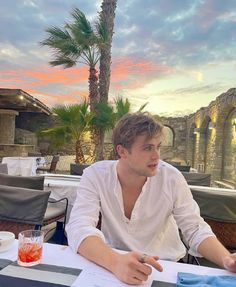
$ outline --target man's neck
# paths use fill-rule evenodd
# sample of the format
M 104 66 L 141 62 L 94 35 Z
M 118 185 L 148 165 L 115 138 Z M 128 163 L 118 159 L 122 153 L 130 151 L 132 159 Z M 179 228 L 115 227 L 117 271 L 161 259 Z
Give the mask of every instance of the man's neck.
M 143 186 L 145 183 L 147 179 L 148 178 L 144 176 L 140 176 L 131 171 L 126 165 L 121 165 L 123 164 L 119 161 L 117 165 L 117 170 L 118 178 L 120 182 L 122 188 L 128 188 L 140 190 Z

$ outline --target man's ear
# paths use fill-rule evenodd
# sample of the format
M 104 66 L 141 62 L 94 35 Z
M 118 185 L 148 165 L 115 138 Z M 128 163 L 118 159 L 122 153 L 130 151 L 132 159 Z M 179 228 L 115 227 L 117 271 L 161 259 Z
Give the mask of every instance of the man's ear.
M 127 153 L 127 149 L 121 145 L 117 145 L 116 148 L 117 154 L 118 154 L 120 158 L 125 158 Z

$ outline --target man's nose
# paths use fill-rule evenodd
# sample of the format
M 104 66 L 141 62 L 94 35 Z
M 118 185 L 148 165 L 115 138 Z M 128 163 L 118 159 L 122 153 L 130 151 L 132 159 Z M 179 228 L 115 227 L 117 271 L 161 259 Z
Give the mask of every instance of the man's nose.
M 152 154 L 152 158 L 154 158 L 157 159 L 155 158 L 159 159 L 160 157 L 160 150 L 158 149 L 154 149 Z

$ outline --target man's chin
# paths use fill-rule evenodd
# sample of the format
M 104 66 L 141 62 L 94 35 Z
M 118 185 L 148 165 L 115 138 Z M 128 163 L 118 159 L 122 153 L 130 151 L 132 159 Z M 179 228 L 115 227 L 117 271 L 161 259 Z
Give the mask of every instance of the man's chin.
M 148 177 L 152 177 L 156 175 L 157 173 L 157 169 L 150 171 L 147 176 Z

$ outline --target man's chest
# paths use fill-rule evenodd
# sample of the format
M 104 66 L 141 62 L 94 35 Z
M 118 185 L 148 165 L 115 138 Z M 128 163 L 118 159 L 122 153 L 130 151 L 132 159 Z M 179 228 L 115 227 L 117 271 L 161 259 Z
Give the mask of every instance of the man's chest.
M 122 189 L 122 194 L 124 209 L 124 213 L 127 218 L 130 219 L 133 211 L 135 207 L 136 203 L 138 203 L 140 200 L 140 195 L 142 191 L 142 189 Z

